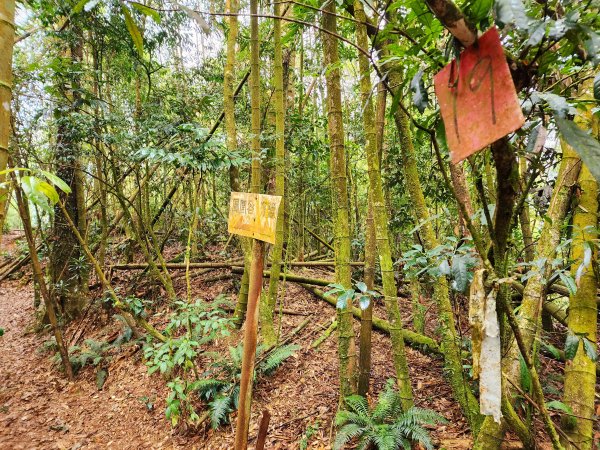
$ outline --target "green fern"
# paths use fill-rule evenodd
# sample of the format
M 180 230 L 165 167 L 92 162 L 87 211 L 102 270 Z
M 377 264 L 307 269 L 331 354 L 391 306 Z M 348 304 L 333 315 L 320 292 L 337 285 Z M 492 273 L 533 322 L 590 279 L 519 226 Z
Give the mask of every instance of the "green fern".
M 443 417 L 431 410 L 414 407 L 402 412 L 400 396 L 393 386 L 393 381 L 389 380 L 385 389 L 379 396 L 378 401 L 374 408 L 370 409 L 366 398 L 356 395 L 345 398 L 347 410 L 338 412 L 335 422 L 339 429 L 333 446 L 333 450 L 342 450 L 351 440 L 358 439 L 358 450 L 365 450 L 374 446 L 379 450 L 394 450 L 401 449 L 410 450 L 413 442 L 418 442 L 428 450 L 432 450 L 433 446 L 429 433 L 423 426 L 447 422 Z
M 239 400 L 239 385 L 241 374 L 241 367 L 243 351 L 243 347 L 240 343 L 237 347 L 229 347 L 229 359 L 219 358 L 214 361 L 206 375 L 211 377 L 196 381 L 191 384 L 191 390 L 197 393 L 199 397 L 207 402 L 209 416 L 213 429 L 228 422 L 230 413 L 237 409 Z M 300 347 L 295 345 L 287 345 L 275 349 L 271 352 L 265 354 L 265 347 L 260 345 L 257 349 L 257 364 L 254 382 L 261 377 L 269 375 L 287 359 L 295 353 Z
M 269 375 L 276 369 L 286 360 L 292 356 L 295 352 L 301 348 L 300 346 L 296 345 L 285 345 L 275 349 L 259 364 L 256 371 L 262 374 Z

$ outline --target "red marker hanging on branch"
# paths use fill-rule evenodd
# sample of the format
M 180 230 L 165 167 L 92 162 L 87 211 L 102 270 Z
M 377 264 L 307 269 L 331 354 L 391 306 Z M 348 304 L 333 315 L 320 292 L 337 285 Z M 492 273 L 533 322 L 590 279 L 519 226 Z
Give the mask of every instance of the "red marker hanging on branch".
M 454 60 L 434 76 L 434 85 L 446 131 L 446 136 L 452 162 L 457 163 L 501 138 L 521 127 L 525 120 L 522 112 L 497 29 L 493 27 L 485 33 L 472 45 L 463 51 L 458 58 Z

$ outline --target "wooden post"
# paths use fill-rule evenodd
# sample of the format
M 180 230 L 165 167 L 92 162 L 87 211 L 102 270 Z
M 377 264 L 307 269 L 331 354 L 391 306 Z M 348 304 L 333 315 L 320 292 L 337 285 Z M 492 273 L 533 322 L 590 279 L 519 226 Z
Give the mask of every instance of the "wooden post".
M 257 341 L 259 302 L 262 286 L 263 276 L 264 242 L 258 240 L 254 240 L 252 250 L 252 259 L 251 263 L 248 300 L 246 316 L 240 388 L 238 411 L 236 426 L 235 441 L 234 450 L 246 450 L 248 441 L 248 434 L 251 411 L 252 390 Z
M 256 445 L 255 450 L 263 450 L 265 445 L 271 415 L 270 415 L 269 411 L 265 409 L 263 413 L 259 427 Z

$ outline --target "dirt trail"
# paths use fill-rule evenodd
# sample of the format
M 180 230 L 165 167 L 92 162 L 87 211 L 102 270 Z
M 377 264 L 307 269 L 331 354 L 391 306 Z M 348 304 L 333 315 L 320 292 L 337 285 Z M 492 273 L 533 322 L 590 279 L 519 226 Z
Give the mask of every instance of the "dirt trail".
M 20 286 L 14 282 L 0 286 L 0 327 L 6 331 L 0 340 L 0 449 L 42 449 L 113 448 L 131 449 L 172 447 L 170 430 L 164 421 L 162 408 L 149 411 L 136 394 L 143 384 L 148 397 L 160 395 L 151 387 L 156 383 L 149 383 L 144 365 L 112 364 L 110 375 L 102 391 L 98 391 L 93 377 L 80 376 L 75 383 L 68 383 L 50 362 L 48 355 L 39 353 L 45 338 L 27 331 L 34 316 L 33 303 L 33 294 L 29 286 Z

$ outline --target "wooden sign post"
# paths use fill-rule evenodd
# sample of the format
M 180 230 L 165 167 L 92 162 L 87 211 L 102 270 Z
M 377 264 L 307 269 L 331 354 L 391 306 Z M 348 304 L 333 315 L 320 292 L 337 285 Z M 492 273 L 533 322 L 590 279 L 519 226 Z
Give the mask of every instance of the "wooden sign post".
M 446 132 L 446 136 L 452 162 L 457 163 L 501 138 L 521 127 L 525 122 L 497 29 L 493 27 L 481 36 L 476 42 L 461 53 L 460 57 L 450 63 L 434 76 L 434 84 Z
M 262 288 L 264 249 L 264 241 L 275 243 L 276 226 L 281 197 L 259 194 L 232 192 L 231 196 L 228 226 L 228 232 L 254 238 L 252 249 L 252 255 L 249 279 L 249 289 L 246 315 L 238 409 L 234 449 L 239 450 L 246 450 L 251 410 L 253 379 L 257 342 L 259 307 L 259 301 Z

